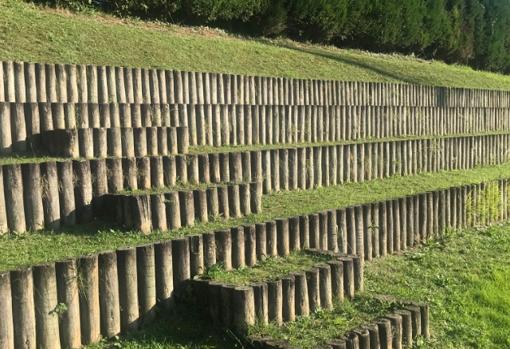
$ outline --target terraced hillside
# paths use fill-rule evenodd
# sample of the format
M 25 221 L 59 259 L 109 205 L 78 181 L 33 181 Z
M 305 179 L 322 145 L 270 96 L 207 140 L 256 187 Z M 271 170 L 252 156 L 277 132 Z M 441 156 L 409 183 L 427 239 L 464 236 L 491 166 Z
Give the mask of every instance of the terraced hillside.
M 77 348 L 83 345 L 109 345 L 108 339 L 157 329 L 182 316 L 191 322 L 210 321 L 221 330 L 210 338 L 206 331 L 197 335 L 206 344 L 226 347 L 222 333 L 234 333 L 229 340 L 233 346 L 269 348 L 317 347 L 338 348 L 397 348 L 434 342 L 435 314 L 430 299 L 404 299 L 377 292 L 388 289 L 373 270 L 378 262 L 444 239 L 451 231 L 506 221 L 509 214 L 509 128 L 510 92 L 400 84 L 297 79 L 105 66 L 31 63 L 6 61 L 0 65 L 0 153 L 0 231 L 6 234 L 0 241 L 0 342 L 4 348 Z M 158 330 L 168 348 L 193 328 Z M 314 341 L 299 340 L 293 326 L 303 326 Z M 351 312 L 352 321 L 333 320 L 346 310 Z M 319 332 L 314 330 L 337 324 L 337 331 Z
M 301 43 L 283 39 L 245 38 L 208 28 L 186 27 L 164 24 L 160 22 L 146 22 L 130 18 L 122 19 L 97 12 L 86 11 L 78 13 L 38 6 L 24 0 L 2 0 L 0 7 L 0 60 L 12 60 L 57 63 L 71 63 L 187 70 L 269 76 L 283 76 L 291 78 L 347 80 L 384 82 L 398 82 L 442 86 L 510 90 L 510 78 L 504 75 L 474 70 L 466 66 L 450 65 L 437 61 L 429 61 L 410 56 L 383 54 Z M 49 3 L 60 4 L 58 0 Z

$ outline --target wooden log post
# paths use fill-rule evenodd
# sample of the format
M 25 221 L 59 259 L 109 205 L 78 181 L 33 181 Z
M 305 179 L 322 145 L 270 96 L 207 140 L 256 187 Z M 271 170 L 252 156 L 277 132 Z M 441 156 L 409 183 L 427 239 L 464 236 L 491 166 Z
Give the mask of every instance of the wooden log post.
M 390 320 L 386 319 L 381 319 L 377 322 L 379 337 L 379 341 L 381 349 L 391 349 L 393 341 L 392 340 L 392 328 Z
M 295 280 L 293 276 L 292 276 L 282 278 L 282 299 L 283 297 L 282 306 L 282 313 L 284 322 L 295 321 Z
M 108 339 L 118 335 L 121 331 L 120 316 L 119 290 L 117 264 L 117 257 L 115 252 L 107 251 L 109 252 L 104 252 L 99 255 L 99 293 L 101 322 L 101 334 Z
M 92 180 L 90 166 L 90 162 L 85 160 L 86 161 L 73 161 L 73 167 L 75 175 L 75 189 L 74 187 L 76 204 L 76 218 L 78 223 L 86 223 L 91 221 L 93 216 L 92 211 L 92 198 L 93 194 L 92 187 Z
M 184 226 L 193 226 L 195 222 L 195 211 L 193 191 L 189 190 L 179 192 L 179 197 L 181 213 L 181 221 Z
M 260 213 L 262 210 L 262 200 L 263 186 L 262 181 L 258 180 L 257 181 L 250 183 L 250 205 L 251 213 Z
M 269 321 L 273 322 L 278 325 L 281 325 L 283 321 L 283 315 L 282 311 L 283 307 L 282 282 L 281 280 L 273 280 L 268 282 L 268 315 Z
M 289 220 L 282 218 L 276 220 L 277 232 L 277 245 L 278 255 L 283 257 L 288 256 L 290 252 L 289 233 Z
M 331 290 L 333 302 L 334 301 L 344 302 L 344 278 L 343 274 L 344 270 L 342 261 L 338 260 L 328 261 L 331 271 Z
M 258 223 L 255 225 L 256 243 L 256 257 L 257 261 L 262 261 L 266 259 L 268 253 L 267 250 L 267 224 L 265 223 Z
M 207 209 L 209 217 L 213 220 L 219 216 L 220 215 L 219 208 L 218 188 L 216 187 L 210 187 L 206 189 L 207 197 Z
M 253 223 L 252 225 L 248 225 L 244 226 L 245 248 L 245 262 L 248 267 L 253 267 L 257 262 L 257 252 L 256 231 L 256 227 Z
M 136 259 L 137 265 L 139 306 L 142 323 L 147 324 L 153 321 L 155 317 L 155 312 L 157 296 L 156 289 L 156 274 L 154 244 L 148 244 L 146 245 L 138 246 L 136 249 L 137 258 Z
M 335 252 L 338 252 L 338 237 L 337 230 L 338 232 L 337 217 L 337 212 L 334 210 L 330 210 L 328 211 L 327 212 L 327 250 Z
M 321 308 L 326 309 L 333 309 L 332 287 L 331 272 L 331 268 L 329 264 L 325 264 L 318 267 L 319 271 L 320 293 L 320 300 Z
M 0 275 L 0 307 L 3 311 L 3 315 L 0 319 L 0 347 L 7 349 L 14 349 L 14 332 L 13 321 L 12 306 L 11 283 L 11 278 L 9 272 L 2 272 Z
M 267 254 L 268 256 L 273 257 L 278 256 L 278 250 L 277 225 L 275 221 L 270 221 L 266 223 L 266 234 L 267 242 L 266 246 Z
M 34 290 L 32 270 L 31 268 L 12 271 L 10 274 L 11 281 L 12 315 L 14 331 L 14 348 L 31 348 L 35 349 L 37 347 L 36 338 L 36 318 L 34 300 Z
M 21 168 L 20 164 L 15 164 L 11 165 L 3 165 L 3 175 L 4 183 L 3 183 L 5 199 L 7 220 L 8 226 L 11 231 L 20 232 L 26 232 L 26 224 L 23 194 L 23 182 Z
M 241 227 L 235 227 L 231 229 L 232 247 L 232 266 L 234 269 L 243 268 L 245 267 L 245 244 L 244 227 L 240 226 Z
M 43 194 L 41 186 L 41 176 L 39 164 L 35 163 L 22 164 L 21 169 L 23 180 L 23 193 L 25 213 L 26 227 L 29 230 L 38 230 L 44 228 L 44 214 L 42 196 Z
M 172 246 L 172 241 L 157 242 L 154 246 L 156 285 L 156 296 L 158 301 L 164 308 L 168 309 L 172 306 L 173 298 L 173 269 Z
M 230 217 L 229 193 L 229 191 L 228 186 L 222 185 L 217 187 L 218 189 L 219 214 L 225 219 L 229 219 Z
M 411 348 L 412 348 L 413 344 L 412 331 L 412 316 L 410 311 L 403 309 L 401 310 L 397 310 L 396 314 L 400 316 L 402 321 L 402 347 L 406 349 Z
M 59 324 L 60 344 L 62 348 L 77 348 L 81 346 L 80 310 L 79 303 L 79 286 L 77 265 L 75 260 L 67 260 L 56 263 L 56 275 L 58 304 L 65 304 L 67 310 L 59 315 Z
M 289 219 L 289 250 L 292 251 L 296 251 L 301 249 L 300 234 L 300 221 L 299 217 L 292 217 L 290 218 Z
M 208 207 L 207 196 L 207 191 L 203 189 L 197 189 L 192 193 L 194 194 L 195 212 L 195 216 L 199 221 L 203 223 L 207 223 L 209 219 Z
M 308 294 L 309 309 L 311 313 L 313 313 L 318 310 L 321 306 L 320 299 L 320 283 L 319 268 L 313 268 L 310 270 L 306 271 L 306 275 Z
M 342 263 L 343 267 L 343 274 L 344 294 L 348 299 L 352 299 L 354 297 L 355 289 L 355 282 L 354 263 L 352 258 L 348 257 L 344 257 L 340 259 Z
M 120 309 L 121 331 L 124 333 L 137 329 L 139 325 L 138 279 L 137 266 L 137 251 L 135 248 L 117 249 L 117 265 L 119 288 L 119 299 Z
M 256 321 L 262 324 L 268 324 L 269 320 L 268 306 L 269 296 L 268 291 L 268 287 L 267 283 L 260 282 L 262 283 L 256 283 L 252 285 L 254 293 L 254 299 L 255 315 Z
M 320 222 L 319 215 L 317 214 L 313 214 L 309 216 L 309 247 L 312 248 L 320 249 Z
M 385 317 L 389 320 L 390 320 L 392 329 L 392 348 L 395 349 L 402 349 L 402 318 L 400 315 L 396 314 L 392 314 Z
M 251 192 L 250 183 L 240 183 L 239 186 L 240 208 L 241 215 L 246 216 L 250 215 L 252 213 L 251 202 Z
M 186 286 L 191 277 L 190 260 L 190 254 L 189 243 L 188 239 L 184 238 L 172 240 L 172 259 L 173 273 L 174 281 L 173 279 L 174 291 L 175 297 L 178 299 L 184 297 L 186 290 Z
M 0 319 L 0 347 L 4 349 L 14 349 L 14 338 L 13 315 L 13 311 L 11 291 L 11 280 L 9 272 L 0 272 L 0 311 L 3 315 Z
M 406 307 L 406 311 L 407 310 L 411 312 L 412 322 L 412 334 L 413 340 L 422 335 L 421 316 L 421 311 L 419 306 L 414 305 L 410 305 Z
M 221 230 L 215 232 L 216 252 L 216 257 L 217 261 L 223 264 L 224 269 L 228 271 L 232 269 L 232 239 L 230 230 Z
M 300 243 L 300 248 L 303 249 L 308 249 L 310 246 L 310 223 L 309 216 L 305 215 L 299 217 L 299 221 Z
M 81 340 L 82 344 L 91 344 L 97 342 L 100 337 L 100 312 L 99 289 L 99 273 L 98 256 L 88 256 L 86 257 L 81 257 L 77 263 L 79 279 L 80 280 L 79 287 L 80 318 L 81 330 Z

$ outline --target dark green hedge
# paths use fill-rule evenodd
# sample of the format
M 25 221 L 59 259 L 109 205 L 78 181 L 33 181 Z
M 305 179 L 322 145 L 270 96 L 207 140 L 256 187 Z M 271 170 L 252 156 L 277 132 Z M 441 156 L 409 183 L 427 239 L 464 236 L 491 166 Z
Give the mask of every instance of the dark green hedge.
M 413 53 L 422 57 L 440 59 L 450 62 L 468 64 L 476 68 L 502 72 L 510 72 L 510 0 L 33 0 L 56 6 L 62 6 L 77 9 L 87 6 L 93 6 L 120 16 L 133 16 L 149 19 L 156 19 L 176 23 L 210 25 L 249 35 L 286 36 L 296 39 L 332 44 L 344 47 L 367 49 L 371 51 Z

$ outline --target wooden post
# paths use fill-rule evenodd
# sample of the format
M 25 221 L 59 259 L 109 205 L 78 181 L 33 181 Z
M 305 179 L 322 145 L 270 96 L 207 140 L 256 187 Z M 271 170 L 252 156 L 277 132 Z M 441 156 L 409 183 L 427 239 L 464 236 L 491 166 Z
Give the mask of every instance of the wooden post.
M 33 284 L 32 269 L 19 269 L 11 272 L 11 285 L 12 309 L 14 333 L 14 348 L 36 348 L 36 319 L 34 301 L 34 291 Z
M 158 243 L 154 245 L 156 284 L 156 292 L 157 300 L 162 303 L 163 307 L 168 309 L 172 304 L 173 288 L 173 270 L 172 247 L 171 241 L 167 241 Z
M 7 349 L 14 349 L 14 337 L 12 297 L 11 294 L 11 285 L 10 276 L 8 272 L 0 272 L 0 311 L 3 315 L 0 319 L 0 347 Z
M 101 320 L 101 333 L 104 337 L 109 338 L 113 337 L 119 334 L 121 329 L 120 324 L 120 315 L 119 292 L 117 262 L 116 252 L 104 252 L 99 255 L 99 293 Z
M 172 240 L 172 254 L 173 276 L 174 278 L 173 283 L 176 297 L 180 298 L 184 296 L 186 289 L 186 285 L 189 280 L 191 276 L 190 263 L 190 255 L 189 244 L 188 239 L 184 238 Z
M 67 308 L 65 312 L 59 315 L 59 330 L 61 347 L 66 348 L 77 348 L 81 346 L 80 312 L 79 301 L 79 292 L 78 271 L 76 263 L 74 260 L 66 260 L 68 261 L 56 262 L 56 276 L 58 300 L 58 304 L 65 304 Z
M 138 286 L 139 306 L 141 318 L 144 324 L 149 323 L 154 320 L 156 303 L 156 281 L 154 245 L 150 244 L 138 246 L 136 250 L 137 256 L 136 263 L 137 261 Z
M 100 313 L 99 290 L 98 256 L 91 256 L 89 257 L 81 257 L 78 261 L 78 275 L 80 276 L 81 282 L 79 283 L 80 319 L 81 326 L 82 344 L 89 344 L 97 342 L 100 337 Z
M 231 230 L 221 230 L 215 232 L 216 252 L 216 256 L 217 262 L 223 263 L 224 269 L 228 271 L 232 269 L 232 245 Z
M 135 248 L 117 249 L 117 264 L 119 283 L 119 298 L 120 310 L 121 328 L 122 332 L 132 331 L 138 328 L 139 324 L 138 282 L 137 271 L 137 254 Z

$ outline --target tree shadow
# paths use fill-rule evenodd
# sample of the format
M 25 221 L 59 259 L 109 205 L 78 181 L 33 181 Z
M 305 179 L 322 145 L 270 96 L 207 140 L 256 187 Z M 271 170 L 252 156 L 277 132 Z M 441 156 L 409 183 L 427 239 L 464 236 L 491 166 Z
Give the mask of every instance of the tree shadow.
M 379 66 L 347 57 L 322 51 L 302 47 L 285 42 L 274 43 L 272 44 L 285 48 L 303 53 L 314 55 L 348 65 L 354 66 L 396 81 L 411 84 L 423 84 L 424 82 L 415 78 L 384 69 Z
M 229 331 L 223 330 L 214 326 L 214 324 L 204 318 L 196 308 L 191 304 L 176 306 L 172 311 L 168 311 L 158 308 L 157 320 L 135 332 L 130 333 L 126 336 L 107 341 L 97 346 L 92 346 L 93 349 L 133 348 L 156 349 L 162 348 L 175 349 L 251 349 L 250 345 L 244 342 Z

